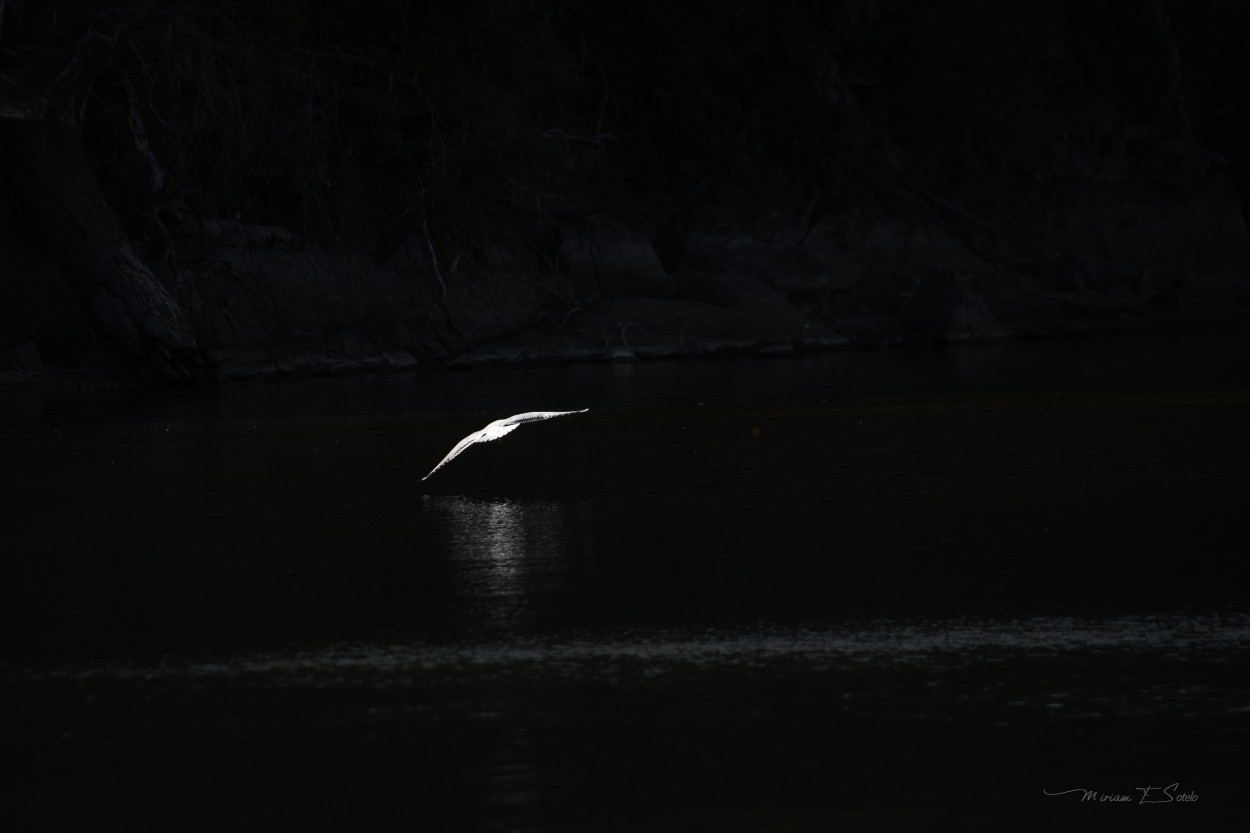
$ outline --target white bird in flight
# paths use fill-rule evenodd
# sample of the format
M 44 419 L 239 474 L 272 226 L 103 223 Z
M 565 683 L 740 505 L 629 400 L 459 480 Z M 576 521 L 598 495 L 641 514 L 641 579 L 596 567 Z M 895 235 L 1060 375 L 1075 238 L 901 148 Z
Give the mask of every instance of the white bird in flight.
M 554 412 L 527 412 L 491 422 L 484 428 L 462 439 L 422 480 L 426 480 L 442 467 L 459 455 L 467 448 L 475 443 L 496 440 L 516 429 L 521 424 L 549 419 L 565 415 L 584 413 L 589 409 Z

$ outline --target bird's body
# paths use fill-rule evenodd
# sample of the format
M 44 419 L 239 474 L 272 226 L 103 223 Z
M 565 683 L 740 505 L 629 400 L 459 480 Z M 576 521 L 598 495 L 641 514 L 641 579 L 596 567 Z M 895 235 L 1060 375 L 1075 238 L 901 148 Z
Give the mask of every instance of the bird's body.
M 462 439 L 422 480 L 426 480 L 442 467 L 451 461 L 471 445 L 480 442 L 492 441 L 505 436 L 520 425 L 528 422 L 539 421 L 565 415 L 584 413 L 589 409 L 558 412 L 528 412 L 492 422 L 482 429 Z

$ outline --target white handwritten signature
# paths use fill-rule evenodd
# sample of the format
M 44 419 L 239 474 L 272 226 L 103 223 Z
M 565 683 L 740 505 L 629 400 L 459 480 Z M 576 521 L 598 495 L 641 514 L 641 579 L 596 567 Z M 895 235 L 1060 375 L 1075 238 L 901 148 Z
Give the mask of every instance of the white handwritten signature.
M 1138 797 L 1121 793 L 1100 793 L 1094 790 L 1078 788 L 1057 791 L 1043 790 L 1046 796 L 1056 796 L 1080 793 L 1080 802 L 1095 802 L 1145 804 L 1156 804 L 1176 802 L 1196 802 L 1199 796 L 1195 791 L 1180 792 L 1179 782 L 1175 782 L 1165 787 L 1146 786 L 1132 788 L 1142 794 Z

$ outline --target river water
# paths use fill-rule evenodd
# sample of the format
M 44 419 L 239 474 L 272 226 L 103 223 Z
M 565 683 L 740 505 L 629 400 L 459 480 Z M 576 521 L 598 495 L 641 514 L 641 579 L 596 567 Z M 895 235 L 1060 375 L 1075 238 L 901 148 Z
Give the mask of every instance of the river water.
M 10 394 L 0 401 L 0 449 L 5 465 L 1 728 L 8 748 L 0 798 L 19 829 L 793 830 L 908 829 L 935 816 L 993 829 L 1222 828 L 1248 814 L 1244 756 L 1250 734 L 1246 528 L 1250 483 L 1250 341 L 1239 332 L 789 358 L 433 372 L 188 391 Z M 588 413 L 521 427 L 503 441 L 474 447 L 428 481 L 419 479 L 463 436 L 511 412 L 589 407 Z

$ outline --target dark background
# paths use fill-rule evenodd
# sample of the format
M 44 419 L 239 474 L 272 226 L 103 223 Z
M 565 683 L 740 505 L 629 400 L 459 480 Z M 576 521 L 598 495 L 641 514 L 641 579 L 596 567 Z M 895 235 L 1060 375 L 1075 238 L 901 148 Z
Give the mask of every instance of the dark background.
M 1243 2 L 734 2 L 190 3 L 0 0 L 0 540 L 4 635 L 0 639 L 0 814 L 18 829 L 676 829 L 906 829 L 945 816 L 990 829 L 1227 829 L 1244 817 L 1245 673 L 1246 339 L 1250 245 L 1245 226 L 1249 7 Z M 471 451 L 427 485 L 418 479 L 460 437 L 509 412 L 592 408 Z M 1107 807 L 1042 795 L 1043 788 L 1123 793 L 1174 782 L 1201 795 L 1197 806 Z M 113 385 L 120 380 L 277 379 L 382 368 L 412 372 L 205 389 Z M 779 358 L 563 366 L 570 361 L 760 352 Z M 558 364 L 454 373 L 412 366 L 481 361 Z M 827 346 L 875 349 L 794 358 Z
M 273 2 L 256 4 L 8 2 L 4 25 L 10 101 L 47 93 L 76 103 L 95 172 L 132 234 L 142 236 L 148 183 L 129 117 L 136 114 L 168 179 L 163 191 L 204 215 L 287 227 L 386 257 L 425 222 L 465 246 L 496 228 L 609 206 L 666 231 L 745 191 L 795 183 L 822 197 L 826 212 L 872 203 L 900 180 L 944 194 L 968 179 L 1044 192 L 1065 179 L 1114 179 L 1124 185 L 1181 190 L 1209 167 L 1221 168 L 1245 192 L 1250 81 L 1245 58 L 1250 16 L 1242 3 L 967 2 L 659 3 L 470 2 L 455 4 Z
M 868 344 L 894 341 L 894 328 L 861 322 L 895 317 L 929 270 L 942 267 L 1021 274 L 1048 290 L 1127 282 L 1135 304 L 1161 311 L 1245 307 L 1248 242 L 1239 204 L 1247 189 L 1250 13 L 1244 3 L 1099 2 L 579 3 L 113 3 L 14 0 L 3 5 L 0 100 L 5 253 L 0 345 L 12 366 L 93 366 L 95 348 L 117 348 L 143 375 L 182 379 L 229 363 L 232 350 L 294 350 L 279 372 L 332 364 L 302 337 L 333 341 L 352 361 L 401 349 L 419 361 L 446 361 L 517 330 L 573 328 L 600 304 L 633 294 L 659 294 L 722 303 L 724 291 L 691 281 L 689 272 L 726 270 L 698 259 L 691 232 L 734 243 L 800 246 L 836 275 L 812 297 L 786 297 L 811 319 Z M 597 254 L 598 284 L 580 285 L 568 249 L 587 220 L 629 227 L 671 278 L 664 292 L 608 282 L 609 259 Z M 977 283 L 1008 330 L 1063 334 L 1086 328 L 1071 317 L 1125 317 L 1125 297 L 1001 300 L 1010 279 Z M 338 320 L 295 290 L 286 295 L 248 273 L 261 258 L 302 246 L 317 246 L 315 290 L 344 311 Z M 240 312 L 213 280 L 227 273 L 275 300 L 273 310 Z M 343 267 L 396 269 L 406 283 L 357 282 L 357 301 L 332 275 Z M 117 247 L 131 243 L 155 279 L 111 280 Z M 471 293 L 501 275 L 530 296 L 488 307 Z M 252 241 L 240 264 L 186 240 L 214 235 Z M 955 240 L 937 251 L 907 249 L 925 223 Z M 120 323 L 95 298 L 102 282 L 128 306 Z M 831 245 L 859 264 L 845 281 L 827 257 Z M 265 241 L 249 230 L 264 226 L 291 230 L 297 242 Z M 762 316 L 767 303 L 751 296 L 733 301 L 749 316 Z M 1047 261 L 1057 255 L 1094 256 L 1097 266 Z M 890 224 L 902 224 L 904 240 L 880 241 Z M 402 304 L 415 285 L 428 294 L 410 309 Z

